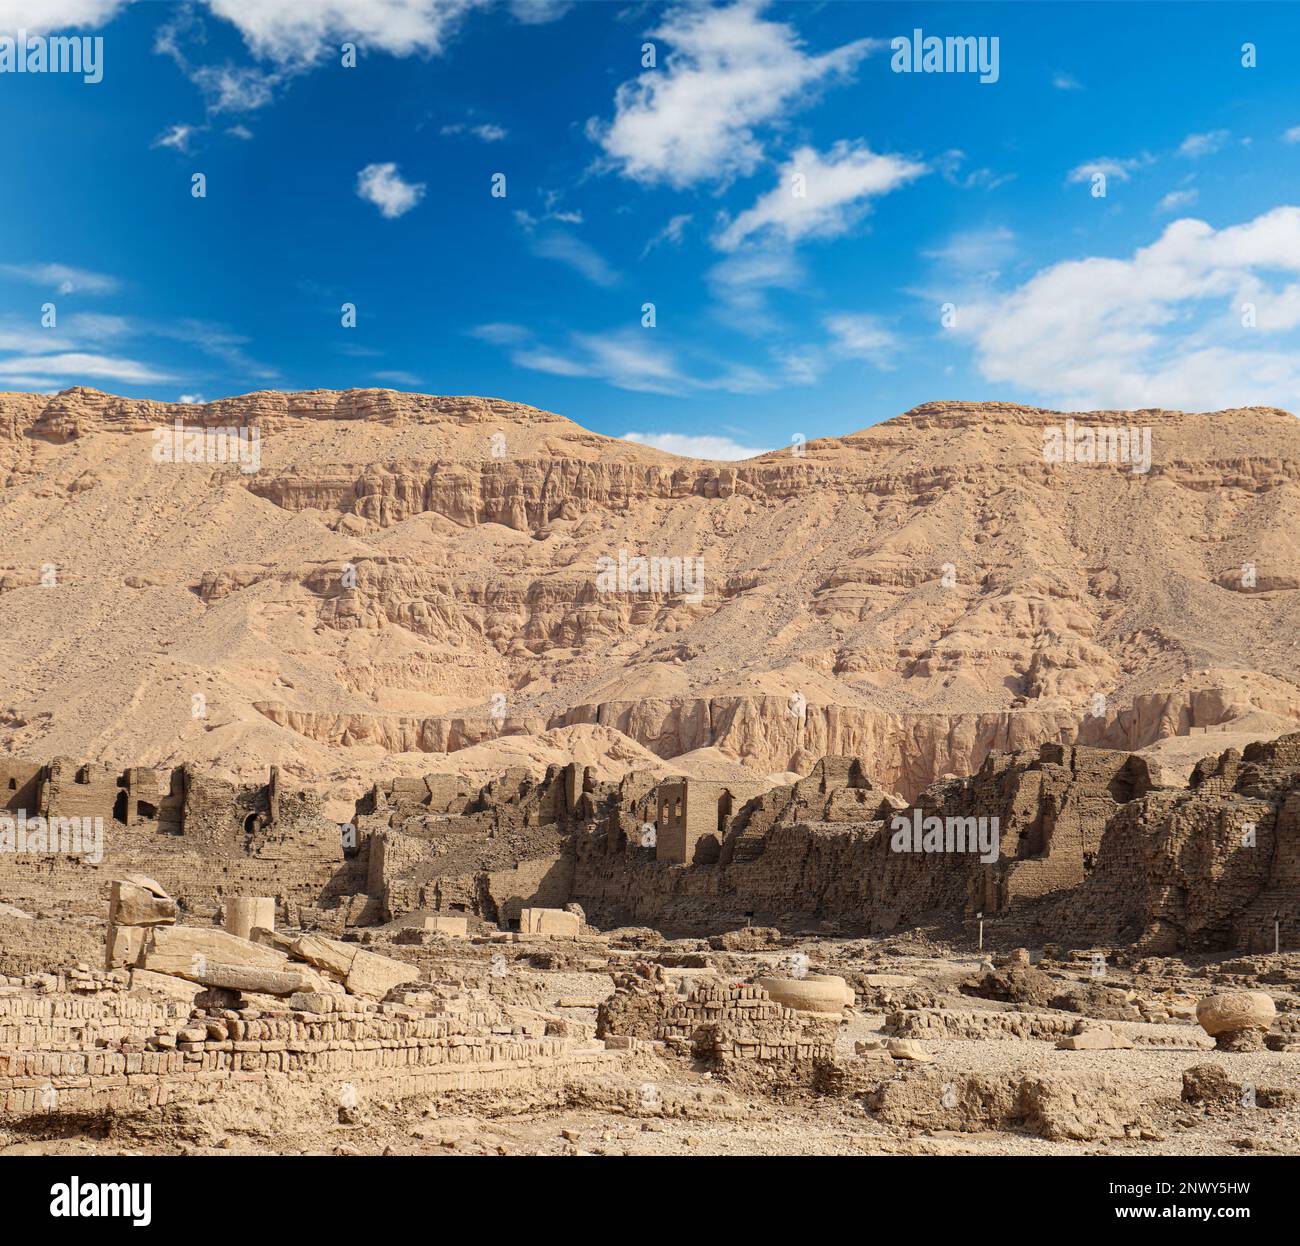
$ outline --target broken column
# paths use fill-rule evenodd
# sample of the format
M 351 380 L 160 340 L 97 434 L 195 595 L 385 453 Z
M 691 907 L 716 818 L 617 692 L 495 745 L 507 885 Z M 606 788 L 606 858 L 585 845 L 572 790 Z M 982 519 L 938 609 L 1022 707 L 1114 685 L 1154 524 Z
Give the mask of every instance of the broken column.
M 249 939 L 254 928 L 275 929 L 275 899 L 267 897 L 235 897 L 227 900 L 224 927 L 226 931 L 241 938 Z

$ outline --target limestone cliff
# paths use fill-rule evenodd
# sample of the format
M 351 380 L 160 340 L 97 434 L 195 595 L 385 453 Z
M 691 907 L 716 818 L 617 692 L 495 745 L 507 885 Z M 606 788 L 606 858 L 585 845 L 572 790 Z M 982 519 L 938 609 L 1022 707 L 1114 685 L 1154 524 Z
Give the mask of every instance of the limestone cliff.
M 1043 442 L 1067 417 L 1006 403 L 934 403 L 850 435 L 729 464 L 685 459 L 583 430 L 560 416 L 502 400 L 367 391 L 252 394 L 196 406 L 147 402 L 77 388 L 56 396 L 0 394 L 0 652 L 7 672 L 0 735 L 5 751 L 37 759 L 65 753 L 123 764 L 197 762 L 233 778 L 261 774 L 268 762 L 337 798 L 354 796 L 374 774 L 428 771 L 430 752 L 520 758 L 536 770 L 598 740 L 604 774 L 647 765 L 702 777 L 742 767 L 773 780 L 832 752 L 863 756 L 878 780 L 910 797 L 944 774 L 974 772 L 988 753 L 1058 741 L 1139 750 L 1207 732 L 1194 755 L 1280 733 L 1300 720 L 1300 423 L 1283 411 L 1089 413 L 1076 423 L 1151 428 L 1151 467 L 1046 463 Z M 157 462 L 156 444 L 180 420 L 185 428 L 256 432 L 257 462 Z M 600 568 L 623 557 L 672 559 L 666 581 L 601 583 Z

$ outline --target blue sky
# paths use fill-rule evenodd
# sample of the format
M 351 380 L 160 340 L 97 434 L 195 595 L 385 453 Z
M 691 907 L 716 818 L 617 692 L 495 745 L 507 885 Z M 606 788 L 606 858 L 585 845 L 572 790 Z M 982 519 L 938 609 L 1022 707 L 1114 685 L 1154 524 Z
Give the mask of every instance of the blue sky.
M 1012 400 L 1076 410 L 1159 405 L 1204 410 L 1252 402 L 1300 410 L 1300 76 L 1300 11 L 1287 4 L 643 4 L 589 0 L 194 0 L 0 0 L 0 33 L 69 31 L 103 38 L 103 78 L 0 72 L 0 128 L 6 148 L 0 191 L 0 388 L 55 391 L 77 383 L 155 399 L 212 399 L 257 389 L 376 387 L 500 396 L 554 410 L 602 433 L 639 436 L 670 449 L 731 455 L 859 429 L 929 399 Z M 998 81 L 963 72 L 895 73 L 892 38 L 922 34 L 998 38 Z M 342 304 L 356 305 L 356 327 L 342 327 Z

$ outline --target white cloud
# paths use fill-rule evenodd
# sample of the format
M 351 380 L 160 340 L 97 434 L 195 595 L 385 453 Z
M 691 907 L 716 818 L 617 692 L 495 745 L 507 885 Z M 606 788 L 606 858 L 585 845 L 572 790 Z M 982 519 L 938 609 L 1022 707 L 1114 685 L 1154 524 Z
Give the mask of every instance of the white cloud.
M 530 331 L 516 324 L 495 322 L 477 326 L 470 331 L 471 336 L 494 345 L 505 346 L 521 345 L 529 340 L 531 336 Z
M 863 144 L 840 141 L 824 156 L 809 146 L 798 149 L 780 170 L 776 186 L 722 229 L 714 240 L 722 250 L 733 250 L 754 234 L 772 234 L 792 243 L 806 237 L 830 237 L 845 233 L 869 208 L 870 200 L 902 186 L 927 172 L 924 165 L 898 156 L 876 154 Z
M 938 248 L 923 252 L 925 257 L 942 265 L 959 278 L 979 277 L 983 279 L 997 275 L 998 270 L 1015 254 L 1015 234 L 1003 225 L 985 228 L 962 231 L 952 235 Z
M 767 448 L 747 447 L 728 437 L 711 435 L 692 435 L 672 433 L 651 433 L 629 432 L 624 435 L 625 440 L 685 457 L 714 460 L 737 460 L 749 458 L 768 452 Z
M 646 244 L 641 254 L 642 259 L 654 249 L 663 244 L 680 245 L 685 227 L 693 218 L 692 214 L 686 213 L 672 216 L 667 224 L 656 233 Z
M 178 399 L 179 403 L 186 405 L 198 405 L 203 403 L 204 399 L 202 395 L 198 394 L 182 393 Z
M 599 380 L 621 389 L 674 396 L 692 392 L 720 391 L 745 394 L 762 392 L 773 387 L 773 382 L 757 370 L 744 365 L 727 364 L 702 375 L 689 373 L 660 330 L 625 328 L 595 333 L 571 332 L 562 344 L 540 342 L 531 330 L 519 325 L 497 323 L 476 327 L 470 335 L 508 349 L 513 365 L 557 376 Z
M 423 384 L 420 377 L 408 371 L 400 370 L 386 370 L 373 373 L 374 379 L 390 384 L 410 389 Z
M 484 0 L 311 0 L 206 0 L 213 14 L 235 25 L 253 55 L 284 65 L 307 66 L 336 51 L 340 41 L 351 41 L 366 49 L 400 56 L 419 55 L 430 56 L 439 54 L 465 14 L 483 4 Z
M 423 199 L 426 187 L 424 183 L 409 183 L 402 178 L 394 162 L 369 164 L 359 172 L 357 182 L 357 194 L 363 199 L 377 206 L 386 219 L 396 219 L 412 209 Z
M 151 144 L 151 148 L 170 148 L 183 153 L 188 152 L 190 140 L 197 131 L 196 127 L 186 124 L 177 124 L 170 127 L 157 136 Z
M 227 128 L 226 133 L 230 136 L 243 141 L 251 141 L 254 136 L 252 131 L 248 127 L 240 124 Z
M 594 248 L 571 232 L 556 230 L 541 235 L 533 239 L 530 245 L 532 252 L 539 257 L 555 260 L 574 269 L 594 284 L 607 288 L 617 285 L 622 277 Z
M 1073 75 L 1066 73 L 1057 73 L 1052 80 L 1052 84 L 1056 89 L 1070 91 L 1082 90 L 1083 88 L 1079 81 Z
M 884 44 L 881 40 L 860 39 L 818 56 L 806 53 L 793 26 L 763 19 L 759 0 L 743 0 L 728 7 L 683 6 L 670 10 L 648 39 L 673 49 L 658 66 L 619 86 L 615 98 L 615 116 L 608 124 L 592 117 L 587 126 L 588 135 L 603 148 L 606 160 L 628 177 L 646 184 L 666 183 L 679 189 L 701 182 L 722 182 L 753 171 L 764 153 L 755 128 L 774 119 L 783 120 L 811 101 L 817 88 L 831 78 L 847 76 L 865 55 Z
M 513 17 L 522 24 L 531 25 L 551 23 L 564 16 L 571 8 L 575 0 L 510 0 L 509 8 Z
M 876 317 L 868 314 L 844 314 L 831 315 L 825 319 L 824 325 L 831 337 L 831 353 L 838 357 L 864 360 L 883 370 L 891 369 L 900 345 L 897 337 L 882 325 Z
M 1229 137 L 1229 132 L 1226 128 L 1198 134 L 1190 134 L 1184 139 L 1179 148 L 1179 154 L 1191 158 L 1198 158 L 1215 153 L 1223 147 Z
M 1158 212 L 1174 212 L 1190 206 L 1199 198 L 1199 191 L 1193 187 L 1169 192 L 1160 199 L 1158 206 Z
M 143 384 L 174 379 L 171 370 L 138 361 L 138 350 L 157 347 L 158 342 L 181 343 L 225 364 L 231 373 L 241 378 L 274 379 L 277 371 L 249 357 L 243 348 L 248 340 L 218 325 L 183 317 L 156 322 L 100 312 L 78 311 L 60 315 L 58 330 L 33 329 L 29 321 L 0 320 L 0 373 L 10 384 L 23 383 L 36 390 L 83 381 L 97 384 L 107 381 Z
M 962 189 L 979 189 L 992 190 L 1009 181 L 1014 180 L 1016 174 L 997 174 L 989 167 L 979 167 L 962 173 L 962 166 L 966 159 L 965 153 L 959 149 L 952 149 L 944 152 L 933 160 L 934 166 L 946 182 Z
M 275 91 L 284 79 L 284 75 L 250 66 L 220 65 L 192 67 L 188 72 L 191 79 L 203 94 L 210 113 L 250 111 L 264 107 L 273 100 Z
M 72 28 L 98 28 L 111 20 L 130 0 L 0 0 L 0 31 L 9 32 L 23 28 L 32 34 Z
M 1119 159 L 1108 157 L 1102 157 L 1082 163 L 1071 170 L 1067 176 L 1067 183 L 1077 183 L 1090 181 L 1095 175 L 1100 174 L 1111 180 L 1123 182 L 1128 181 L 1133 171 L 1151 162 L 1150 156 L 1128 159 Z
M 561 195 L 554 191 L 544 193 L 544 209 L 540 219 L 522 208 L 514 212 L 515 220 L 529 237 L 529 248 L 532 254 L 566 264 L 580 273 L 594 284 L 608 288 L 617 285 L 622 279 L 621 274 L 610 265 L 602 255 L 570 229 L 544 228 L 539 234 L 538 227 L 552 223 L 580 225 L 583 219 L 581 212 L 558 210 Z
M 1300 125 L 1287 129 L 1282 136 L 1283 141 L 1289 144 L 1300 143 Z
M 881 371 L 892 370 L 902 345 L 898 337 L 875 316 L 867 313 L 836 313 L 822 318 L 822 326 L 826 334 L 825 342 L 792 347 L 783 345 L 774 348 L 772 354 L 781 366 L 785 380 L 791 384 L 806 385 L 816 384 L 831 365 L 848 360 L 864 361 Z
M 117 289 L 118 283 L 114 277 L 57 263 L 39 263 L 35 264 L 0 264 L 0 274 L 36 285 L 52 288 L 61 294 L 83 292 L 95 294 L 110 293 Z
M 785 246 L 767 246 L 743 250 L 727 256 L 706 272 L 706 281 L 718 304 L 716 311 L 720 318 L 740 330 L 755 333 L 773 331 L 775 326 L 767 311 L 767 292 L 774 289 L 795 290 L 804 282 L 804 272 L 790 248 Z
M 12 357 L 0 360 L 0 376 L 30 375 L 48 377 L 105 379 L 131 383 L 146 383 L 171 379 L 167 374 L 134 360 L 89 353 L 69 352 L 60 354 Z
M 963 308 L 955 331 L 972 339 L 979 371 L 987 381 L 1019 388 L 1067 410 L 1162 408 L 1207 410 L 1243 405 L 1300 405 L 1300 355 L 1292 341 L 1279 343 L 1276 336 L 1300 327 L 1300 208 L 1288 206 L 1269 211 L 1243 224 L 1216 230 L 1204 221 L 1186 218 L 1170 223 L 1156 241 L 1125 259 L 1094 257 L 1052 264 L 1012 291 Z M 1257 328 L 1241 327 L 1243 302 L 1256 305 Z
M 508 135 L 508 131 L 501 126 L 489 123 L 471 125 L 467 123 L 454 123 L 441 126 L 439 133 L 444 136 L 453 136 L 463 134 L 470 134 L 486 142 L 495 142 L 504 140 Z
M 543 348 L 528 347 L 512 356 L 516 364 L 535 370 L 568 376 L 581 376 L 602 379 L 617 387 L 635 391 L 668 394 L 680 393 L 686 383 L 670 350 L 659 344 L 650 330 L 628 329 L 599 334 L 574 333 L 570 335 L 571 349 L 567 352 Z

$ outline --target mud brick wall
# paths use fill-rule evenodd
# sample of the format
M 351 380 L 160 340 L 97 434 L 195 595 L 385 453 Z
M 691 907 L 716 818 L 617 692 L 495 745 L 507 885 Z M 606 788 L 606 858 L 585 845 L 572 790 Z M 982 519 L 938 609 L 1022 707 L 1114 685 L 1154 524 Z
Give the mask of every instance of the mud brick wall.
M 0 808 L 7 812 L 16 813 L 20 810 L 35 814 L 39 807 L 43 767 L 22 761 L 4 760 L 0 762 Z
M 781 1064 L 807 1064 L 833 1061 L 835 1050 L 833 1024 L 786 1021 L 755 1026 L 741 1023 L 721 1022 L 706 1026 L 700 1042 L 705 1058 L 724 1068 L 729 1065 L 753 1062 Z
M 106 823 L 113 819 L 119 788 L 120 772 L 112 768 L 92 763 L 80 764 L 65 758 L 60 758 L 53 761 L 47 769 L 42 785 L 39 810 L 44 816 L 102 818 Z
M 175 1028 L 178 1022 L 161 1007 L 124 997 L 109 1003 L 99 1000 L 82 1004 L 77 1016 L 96 1037 L 118 1038 L 118 1028 L 125 1027 L 139 1039 L 118 1050 L 60 1049 L 57 1044 L 69 1038 L 61 1001 L 37 1000 L 41 1007 L 29 1015 L 26 1001 L 0 1001 L 0 1018 L 9 1007 L 14 1025 L 0 1027 L 0 1110 L 15 1117 L 48 1112 L 72 1114 L 149 1110 L 172 1102 L 247 1092 L 252 1086 L 313 1080 L 308 1093 L 337 1089 L 345 1080 L 359 1087 L 382 1084 L 386 1094 L 413 1094 L 452 1090 L 472 1091 L 548 1083 L 615 1062 L 614 1054 L 573 1039 L 471 1031 L 460 1017 L 400 1017 L 396 1008 L 362 1014 L 318 1017 L 300 1012 L 231 1023 L 241 1037 L 178 1044 L 176 1050 L 145 1050 L 142 1038 L 156 1028 Z
M 57 992 L 41 995 L 26 993 L 0 994 L 0 1060 L 7 1051 L 74 1051 L 93 1047 L 100 1041 L 116 1043 L 158 1028 L 181 1026 L 190 1015 L 191 1006 L 171 1000 L 119 992 L 82 996 Z
M 1109 822 L 1096 869 L 1085 883 L 1050 909 L 1044 920 L 1058 938 L 1075 945 L 1135 943 L 1156 956 L 1179 950 L 1220 950 L 1239 946 L 1238 916 L 1268 886 L 1275 850 L 1275 811 L 1271 804 L 1234 795 L 1204 795 L 1200 793 L 1152 794 L 1120 810 Z M 1255 824 L 1254 846 L 1244 842 L 1246 825 Z
M 518 919 L 521 910 L 525 907 L 562 908 L 572 897 L 574 867 L 572 857 L 559 855 L 522 861 L 512 869 L 487 872 L 485 876 L 485 894 L 489 909 L 495 910 L 495 920 L 500 924 L 507 924 Z
M 690 1043 L 698 1056 L 723 1063 L 734 1061 L 807 1061 L 833 1058 L 838 1019 L 799 1013 L 773 1001 L 762 987 L 748 984 L 699 984 L 689 997 L 679 997 L 670 989 L 637 983 L 630 988 L 624 986 L 600 1005 L 596 1032 L 601 1035 L 618 1035 L 655 1041 Z
M 759 924 L 808 924 L 830 920 L 863 931 L 888 931 L 935 914 L 959 915 L 967 905 L 978 863 L 974 859 L 892 853 L 885 823 L 862 826 L 800 825 L 777 827 L 765 837 L 761 854 L 723 864 L 696 867 L 667 865 L 633 853 L 606 852 L 596 837 L 579 837 L 572 895 L 597 925 L 650 924 L 675 933 L 708 934 L 752 920 Z

